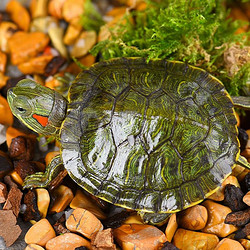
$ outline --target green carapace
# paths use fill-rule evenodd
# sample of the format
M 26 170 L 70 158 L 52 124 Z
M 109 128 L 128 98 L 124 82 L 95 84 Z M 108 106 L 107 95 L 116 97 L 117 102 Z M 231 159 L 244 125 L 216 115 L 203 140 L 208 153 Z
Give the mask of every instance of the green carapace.
M 109 202 L 122 207 L 136 210 L 152 223 L 158 223 L 165 220 L 168 215 L 196 204 L 215 192 L 237 163 L 249 168 L 250 164 L 240 156 L 238 134 L 232 99 L 228 94 L 220 81 L 203 70 L 181 62 L 162 60 L 152 60 L 148 62 L 142 58 L 119 58 L 97 63 L 78 75 L 70 88 L 67 100 L 57 93 L 30 80 L 22 80 L 8 92 L 8 100 L 13 114 L 29 127 L 40 134 L 56 136 L 61 144 L 60 155 L 54 158 L 48 166 L 45 173 L 37 173 L 28 177 L 24 182 L 25 187 L 46 187 L 62 168 L 62 163 L 71 178 L 79 185 L 90 193 Z M 250 98 L 238 98 L 234 103 L 237 107 L 250 108 Z

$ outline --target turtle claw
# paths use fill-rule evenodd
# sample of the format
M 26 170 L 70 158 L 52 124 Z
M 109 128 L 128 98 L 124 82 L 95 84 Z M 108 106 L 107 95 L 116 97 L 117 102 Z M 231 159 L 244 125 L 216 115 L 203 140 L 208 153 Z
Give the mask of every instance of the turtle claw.
M 40 187 L 38 188 L 46 187 L 49 183 L 49 182 L 45 173 L 41 172 L 37 172 L 37 173 L 30 175 L 24 179 L 23 189 L 28 188 L 33 188 Z

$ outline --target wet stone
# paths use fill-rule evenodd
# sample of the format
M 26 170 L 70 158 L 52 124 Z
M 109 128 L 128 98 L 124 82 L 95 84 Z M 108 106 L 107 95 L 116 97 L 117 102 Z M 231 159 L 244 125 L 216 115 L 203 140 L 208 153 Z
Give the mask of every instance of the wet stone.
M 76 234 L 72 233 L 66 233 L 61 235 L 60 235 L 49 240 L 46 244 L 46 249 L 49 250 L 53 250 L 57 249 L 64 250 L 70 250 L 74 249 L 78 247 L 85 246 L 89 248 L 90 248 L 90 242 L 82 237 Z
M 219 241 L 219 239 L 216 235 L 208 233 L 204 233 L 187 230 L 179 228 L 175 234 L 174 236 L 173 243 L 177 248 L 182 249 L 189 249 L 191 243 L 192 245 L 192 249 L 197 249 L 210 250 L 215 248 Z
M 201 230 L 204 231 L 202 232 L 215 234 L 220 237 L 225 237 L 234 232 L 238 229 L 238 228 L 232 225 L 226 224 L 225 225 L 224 221 L 227 215 L 233 211 L 230 208 L 217 203 L 210 200 L 206 200 L 206 201 L 201 204 L 206 207 L 208 212 L 208 218 L 206 226 Z
M 5 184 L 1 182 L 0 183 L 0 203 L 4 203 L 6 201 L 8 193 L 7 192 L 7 188 Z
M 250 191 L 249 191 L 244 195 L 243 200 L 243 202 L 249 206 L 250 206 Z
M 4 152 L 0 151 L 0 177 L 4 177 L 8 172 L 12 170 L 13 167 L 11 162 L 9 158 Z
M 226 238 L 222 239 L 216 247 L 215 250 L 244 250 L 244 248 L 238 241 Z
M 166 240 L 165 234 L 156 227 L 150 225 L 130 224 L 125 224 L 120 227 L 115 229 L 114 230 L 114 236 L 116 240 L 122 249 L 126 250 L 139 249 L 155 250 L 161 248 Z
M 41 220 L 34 224 L 28 231 L 25 236 L 25 242 L 28 244 L 33 244 L 31 243 L 37 244 L 41 246 L 45 246 L 48 241 L 56 236 L 55 232 L 53 228 L 47 219 L 41 219 Z
M 182 228 L 192 230 L 200 230 L 204 228 L 207 222 L 208 217 L 208 213 L 206 208 L 203 206 L 199 205 L 195 205 L 195 206 L 189 208 L 182 211 L 178 214 L 178 223 Z
M 225 188 L 224 195 L 225 197 L 223 202 L 224 204 L 225 205 L 231 208 L 232 211 L 239 211 L 244 209 L 247 208 L 247 205 L 242 201 L 244 194 L 240 188 L 230 184 L 227 184 Z
M 92 213 L 85 209 L 80 208 L 76 208 L 69 217 L 66 221 L 66 227 L 72 232 L 77 232 L 81 234 L 90 239 L 92 238 L 94 234 L 102 230 L 103 226 L 98 218 L 92 214 Z
M 228 214 L 225 219 L 225 223 L 230 224 L 237 226 L 242 226 L 246 224 L 250 221 L 250 208 L 247 209 L 242 211 L 233 212 Z
M 165 230 L 165 234 L 168 241 L 171 242 L 174 235 L 178 227 L 177 219 L 176 217 L 176 213 L 175 213 L 173 214 L 172 214 L 168 221 L 167 226 Z
M 16 172 L 21 178 L 24 181 L 25 178 L 30 175 L 35 173 L 36 171 L 36 165 L 34 163 L 24 160 L 20 160 L 18 161 L 14 161 L 14 168 Z

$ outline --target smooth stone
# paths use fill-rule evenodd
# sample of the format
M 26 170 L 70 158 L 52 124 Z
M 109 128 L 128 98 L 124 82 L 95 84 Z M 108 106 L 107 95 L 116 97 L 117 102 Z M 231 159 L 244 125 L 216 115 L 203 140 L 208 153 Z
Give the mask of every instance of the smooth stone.
M 165 230 L 165 234 L 166 234 L 167 241 L 171 242 L 174 235 L 178 227 L 177 219 L 176 217 L 176 213 L 172 214 L 168 222 L 167 226 Z
M 82 237 L 76 234 L 72 233 L 65 233 L 49 240 L 46 244 L 46 250 L 53 250 L 57 249 L 64 250 L 70 250 L 74 249 L 78 247 L 84 246 L 90 249 L 90 242 Z
M 179 228 L 176 232 L 173 239 L 173 243 L 177 248 L 185 250 L 210 250 L 215 248 L 219 241 L 219 239 L 216 235 L 212 234 L 197 232 L 183 229 Z
M 199 230 L 203 229 L 206 225 L 208 217 L 208 213 L 206 208 L 204 206 L 200 205 L 195 205 L 195 206 L 188 208 L 178 213 L 178 223 L 182 228 L 192 230 Z
M 238 241 L 226 238 L 222 239 L 216 247 L 215 250 L 244 250 L 244 248 Z
M 210 200 L 206 200 L 201 204 L 206 207 L 208 212 L 208 218 L 206 226 L 201 230 L 204 231 L 202 232 L 215 234 L 220 237 L 225 237 L 234 232 L 239 228 L 229 224 L 225 224 L 224 222 L 227 215 L 228 214 L 232 212 L 232 210 L 228 207 L 222 205 Z
M 28 231 L 25 236 L 25 242 L 28 244 L 33 244 L 31 243 L 37 244 L 41 246 L 45 246 L 48 241 L 56 236 L 55 232 L 52 226 L 46 218 L 42 219 L 33 225 Z
M 152 250 L 160 249 L 163 245 L 163 243 L 167 241 L 165 234 L 160 230 L 156 227 L 150 225 L 130 224 L 125 224 L 115 229 L 114 230 L 114 236 L 116 240 L 122 249 L 125 250 L 143 249 Z
M 249 191 L 244 195 L 243 200 L 243 202 L 249 206 L 250 206 L 250 191 Z
M 66 221 L 66 226 L 70 231 L 79 233 L 90 239 L 96 233 L 102 230 L 103 230 L 103 226 L 99 219 L 97 217 L 87 210 L 82 208 L 76 208 L 69 217 Z

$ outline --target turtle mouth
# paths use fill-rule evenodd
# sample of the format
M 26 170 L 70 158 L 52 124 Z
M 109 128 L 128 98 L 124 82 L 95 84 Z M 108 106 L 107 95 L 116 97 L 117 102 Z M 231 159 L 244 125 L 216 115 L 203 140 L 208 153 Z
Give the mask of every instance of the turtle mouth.
M 8 102 L 10 107 L 12 107 L 13 101 L 16 96 L 13 91 L 13 88 L 12 88 L 8 90 L 7 95 L 7 100 Z

